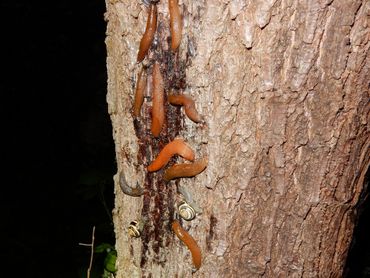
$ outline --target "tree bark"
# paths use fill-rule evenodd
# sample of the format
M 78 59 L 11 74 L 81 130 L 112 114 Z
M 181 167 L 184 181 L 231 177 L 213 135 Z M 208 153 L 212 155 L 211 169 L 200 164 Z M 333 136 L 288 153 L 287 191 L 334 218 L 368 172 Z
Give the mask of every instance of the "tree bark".
M 142 1 L 106 0 L 108 91 L 107 100 L 113 126 L 118 173 L 123 171 L 129 186 L 137 183 L 145 189 L 142 197 L 132 197 L 122 193 L 116 175 L 114 220 L 116 237 L 118 277 L 235 277 L 341 277 L 353 230 L 357 203 L 361 196 L 364 177 L 369 165 L 369 66 L 369 0 L 265 0 L 251 1 L 225 0 L 199 1 L 179 0 L 183 20 L 182 40 L 178 51 L 171 51 L 168 0 L 158 2 L 158 26 L 154 41 L 144 62 L 137 65 L 136 60 L 140 40 L 145 28 L 148 9 Z M 150 174 L 146 168 L 164 146 L 176 137 L 181 137 L 194 149 L 197 158 L 208 156 L 209 163 L 205 171 L 193 178 L 184 178 L 169 182 L 163 182 L 163 170 Z M 204 123 L 197 124 L 188 119 L 181 108 L 165 103 L 165 125 L 158 140 L 151 135 L 151 110 L 152 66 L 155 60 L 161 65 L 166 95 L 172 90 L 190 95 L 195 101 L 197 110 L 204 116 Z M 196 240 L 202 252 L 202 267 L 193 274 L 190 250 L 172 233 L 171 223 L 176 216 L 176 208 L 182 197 L 178 191 L 179 187 L 188 191 L 202 211 L 193 221 L 181 221 L 182 225 Z M 148 85 L 140 117 L 135 119 L 132 112 L 137 75 L 143 66 L 148 76 Z M 144 228 L 140 238 L 131 238 L 127 233 L 127 228 L 132 220 L 143 220 Z M 170 163 L 181 162 L 181 158 L 173 158 Z

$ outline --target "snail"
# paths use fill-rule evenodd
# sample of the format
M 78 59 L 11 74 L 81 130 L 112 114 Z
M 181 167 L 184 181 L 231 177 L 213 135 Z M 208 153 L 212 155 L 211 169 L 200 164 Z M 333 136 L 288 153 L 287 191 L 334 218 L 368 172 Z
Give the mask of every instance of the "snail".
M 128 228 L 128 234 L 132 237 L 140 237 L 143 230 L 144 225 L 143 221 L 141 221 L 133 220 L 135 221 L 131 221 L 130 224 Z
M 196 212 L 194 208 L 189 204 L 185 201 L 183 201 L 179 204 L 178 208 L 178 212 L 179 214 L 184 220 L 189 221 L 194 219 L 196 215 Z

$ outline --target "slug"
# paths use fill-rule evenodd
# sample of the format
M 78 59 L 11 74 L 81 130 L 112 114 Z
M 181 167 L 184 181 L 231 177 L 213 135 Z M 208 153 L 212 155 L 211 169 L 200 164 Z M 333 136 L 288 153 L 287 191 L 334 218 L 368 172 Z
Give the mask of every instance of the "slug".
M 188 177 L 192 177 L 199 174 L 200 173 L 207 167 L 208 162 L 208 158 L 206 157 L 192 163 L 188 163 L 176 164 L 166 170 L 164 174 L 164 180 L 168 181 L 172 179 L 179 178 Z
M 179 239 L 187 246 L 190 251 L 192 255 L 193 263 L 197 271 L 200 268 L 201 264 L 201 251 L 198 245 L 192 236 L 186 231 L 181 227 L 180 223 L 176 220 L 175 219 L 172 223 L 172 229 Z
M 160 152 L 156 158 L 147 168 L 149 172 L 152 172 L 157 171 L 167 164 L 171 157 L 176 154 L 181 156 L 185 159 L 190 161 L 194 161 L 195 155 L 192 149 L 181 139 L 174 139 L 174 140 L 167 144 Z
M 144 194 L 144 189 L 139 186 L 137 182 L 136 187 L 130 187 L 127 182 L 123 172 L 122 170 L 119 175 L 119 184 L 122 191 L 127 195 L 135 197 L 138 197 Z
M 185 95 L 173 95 L 173 94 L 168 96 L 168 101 L 173 105 L 183 105 L 185 110 L 185 112 L 189 119 L 196 123 L 199 123 L 202 119 L 201 117 L 196 110 L 194 101 L 189 96 Z
M 156 4 L 151 3 L 150 5 L 149 12 L 147 20 L 146 27 L 145 31 L 141 40 L 137 57 L 137 62 L 141 62 L 145 57 L 151 45 L 154 38 L 155 33 L 157 24 L 157 8 Z
M 182 17 L 180 11 L 179 5 L 178 4 L 178 0 L 169 0 L 168 2 L 170 17 L 170 22 L 171 42 L 171 47 L 174 52 L 179 46 L 181 42 L 182 34 Z
M 134 103 L 133 113 L 135 117 L 139 117 L 140 116 L 140 112 L 144 99 L 144 94 L 146 87 L 147 81 L 147 77 L 143 69 L 142 69 L 139 74 L 137 81 L 136 88 Z
M 162 75 L 160 71 L 160 65 L 156 62 L 153 67 L 153 81 L 152 104 L 152 120 L 151 131 L 154 137 L 159 137 L 159 135 L 163 126 L 164 121 L 165 117 L 164 108 L 164 84 Z

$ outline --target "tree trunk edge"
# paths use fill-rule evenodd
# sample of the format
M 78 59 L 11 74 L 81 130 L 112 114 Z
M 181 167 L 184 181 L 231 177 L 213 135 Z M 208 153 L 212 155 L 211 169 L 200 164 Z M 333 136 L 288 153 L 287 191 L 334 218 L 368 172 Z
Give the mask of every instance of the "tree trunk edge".
M 180 47 L 181 57 L 193 43 L 197 52 L 186 72 L 187 89 L 196 101 L 197 107 L 207 119 L 207 129 L 200 130 L 185 119 L 182 123 L 183 128 L 180 132 L 199 153 L 207 153 L 210 161 L 205 173 L 194 179 L 180 182 L 193 192 L 204 213 L 193 222 L 184 224 L 199 242 L 204 255 L 203 267 L 192 276 L 190 252 L 167 230 L 164 241 L 169 241 L 169 248 L 161 248 L 159 262 L 153 260 L 155 253 L 149 253 L 145 267 L 141 267 L 142 255 L 142 240 L 129 238 L 127 234 L 127 226 L 142 210 L 143 200 L 123 195 L 115 178 L 116 203 L 114 217 L 118 256 L 118 277 L 160 277 L 166 275 L 184 277 L 257 277 L 339 277 L 342 273 L 353 230 L 355 209 L 363 188 L 363 180 L 369 165 L 369 64 L 368 60 L 369 46 L 366 16 L 369 12 L 366 1 L 314 1 L 304 4 L 297 1 L 269 1 L 243 4 L 239 1 L 207 3 L 203 1 L 196 2 L 179 1 L 186 19 L 184 41 Z M 146 16 L 146 7 L 140 2 L 106 1 L 108 25 L 107 30 L 108 105 L 113 127 L 118 169 L 126 171 L 128 180 L 144 182 L 145 165 L 138 163 L 139 146 L 131 113 L 137 68 L 135 59 Z M 162 20 L 167 19 L 166 2 L 160 1 L 159 10 Z M 291 28 L 296 28 L 292 37 L 286 18 L 290 19 Z M 279 78 L 279 66 L 286 78 Z M 309 227 L 321 227 L 318 233 Z M 306 25 L 300 25 L 300 18 L 304 18 Z M 286 41 L 279 42 L 282 36 L 287 35 Z M 348 37 L 350 45 L 343 44 Z M 339 19 L 343 25 L 336 25 Z

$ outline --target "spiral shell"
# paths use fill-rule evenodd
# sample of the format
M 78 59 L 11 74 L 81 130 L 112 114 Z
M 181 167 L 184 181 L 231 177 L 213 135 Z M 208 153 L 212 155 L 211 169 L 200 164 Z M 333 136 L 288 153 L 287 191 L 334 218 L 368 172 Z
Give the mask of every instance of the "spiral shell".
M 142 222 L 134 220 L 133 222 L 132 220 L 128 228 L 128 232 L 129 236 L 133 237 L 137 237 L 136 238 L 141 236 L 141 233 L 143 229 L 143 225 Z
M 184 201 L 180 203 L 178 207 L 178 212 L 181 217 L 185 220 L 189 221 L 194 219 L 196 215 L 196 212 L 194 208 L 187 203 L 187 202 Z

